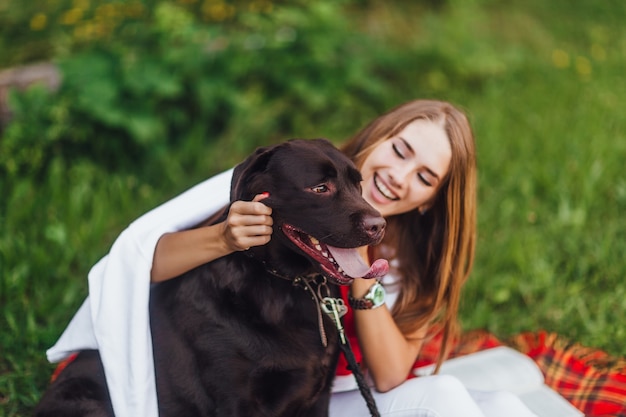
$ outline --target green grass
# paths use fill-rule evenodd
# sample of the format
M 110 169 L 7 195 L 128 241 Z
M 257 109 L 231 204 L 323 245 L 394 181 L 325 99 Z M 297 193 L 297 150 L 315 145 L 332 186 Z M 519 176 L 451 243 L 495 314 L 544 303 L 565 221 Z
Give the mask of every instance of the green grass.
M 626 221 L 621 213 L 626 212 L 626 178 L 622 172 L 626 155 L 626 120 L 621 109 L 626 108 L 626 98 L 618 91 L 626 91 L 626 81 L 622 75 L 626 61 L 626 33 L 618 21 L 626 15 L 626 4 L 613 2 L 613 9 L 599 10 L 589 2 L 588 7 L 573 8 L 560 22 L 568 22 L 560 27 L 554 26 L 556 11 L 537 8 L 513 12 L 510 27 L 500 26 L 503 39 L 518 37 L 507 49 L 518 49 L 524 58 L 511 56 L 511 63 L 503 62 L 505 70 L 487 81 L 480 94 L 469 96 L 464 102 L 474 117 L 478 144 L 480 177 L 479 244 L 475 270 L 464 300 L 462 316 L 467 327 L 485 327 L 503 336 L 526 330 L 548 329 L 590 346 L 597 346 L 617 355 L 623 355 L 626 337 L 623 319 L 626 315 L 626 260 Z M 491 11 L 493 16 L 505 17 L 506 9 Z M 542 43 L 535 44 L 536 33 L 542 33 Z M 569 57 L 568 66 L 560 60 L 565 55 Z M 560 2 L 550 2 L 555 8 Z
M 545 329 L 616 355 L 625 355 L 626 281 L 626 177 L 623 170 L 626 153 L 626 77 L 626 4 L 621 1 L 478 1 L 451 0 L 438 12 L 418 6 L 390 7 L 387 2 L 369 1 L 370 8 L 349 20 L 384 42 L 406 47 L 406 69 L 385 75 L 396 81 L 381 101 L 389 106 L 417 97 L 437 97 L 453 101 L 467 110 L 476 130 L 479 164 L 479 245 L 473 274 L 466 287 L 461 316 L 465 329 L 486 328 L 503 338 L 525 330 Z M 67 166 L 57 161 L 45 179 L 23 177 L 0 181 L 0 416 L 25 416 L 42 393 L 53 367 L 45 361 L 44 350 L 52 345 L 86 295 L 86 275 L 90 267 L 105 253 L 117 234 L 134 218 L 197 181 L 231 165 L 251 149 L 244 144 L 236 150 L 194 146 L 172 153 L 162 166 L 135 173 L 109 173 L 85 161 Z M 339 113 L 317 132 L 307 127 L 292 136 L 328 136 L 338 143 L 351 132 L 327 127 L 347 125 Z M 355 130 L 382 108 L 367 114 L 353 115 Z M 197 161 L 189 166 L 176 161 L 189 160 L 192 153 Z M 413 67 L 415 55 L 427 64 Z

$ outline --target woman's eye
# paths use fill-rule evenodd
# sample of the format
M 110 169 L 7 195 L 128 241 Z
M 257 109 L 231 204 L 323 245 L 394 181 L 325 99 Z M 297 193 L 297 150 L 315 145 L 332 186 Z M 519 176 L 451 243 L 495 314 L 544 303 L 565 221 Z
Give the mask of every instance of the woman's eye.
M 396 145 L 397 144 L 393 144 L 392 147 L 393 150 L 399 158 L 404 159 L 405 159 L 404 155 L 401 153 L 399 149 Z
M 418 176 L 419 180 L 427 186 L 431 187 L 432 185 L 432 183 L 428 181 L 424 175 L 422 174 L 418 174 Z
M 324 184 L 321 184 L 311 188 L 312 191 L 316 193 L 325 193 L 329 191 L 329 190 L 328 186 Z

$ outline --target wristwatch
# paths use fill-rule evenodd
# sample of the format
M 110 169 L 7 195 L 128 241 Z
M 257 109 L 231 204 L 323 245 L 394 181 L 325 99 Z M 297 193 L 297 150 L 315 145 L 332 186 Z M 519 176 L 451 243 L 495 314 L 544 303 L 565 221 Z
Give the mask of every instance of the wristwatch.
M 374 309 L 381 306 L 385 303 L 385 296 L 386 294 L 383 285 L 377 281 L 368 291 L 363 298 L 358 299 L 354 298 L 349 294 L 348 299 L 349 305 L 353 308 L 357 310 L 363 310 Z

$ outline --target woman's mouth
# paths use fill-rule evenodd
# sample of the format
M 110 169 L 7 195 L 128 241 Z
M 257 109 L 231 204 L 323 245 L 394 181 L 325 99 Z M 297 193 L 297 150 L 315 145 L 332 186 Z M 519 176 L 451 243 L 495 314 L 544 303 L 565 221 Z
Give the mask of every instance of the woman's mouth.
M 376 188 L 383 197 L 391 201 L 395 201 L 399 200 L 399 197 L 392 192 L 381 179 L 378 174 L 375 173 L 373 177 L 373 183 Z

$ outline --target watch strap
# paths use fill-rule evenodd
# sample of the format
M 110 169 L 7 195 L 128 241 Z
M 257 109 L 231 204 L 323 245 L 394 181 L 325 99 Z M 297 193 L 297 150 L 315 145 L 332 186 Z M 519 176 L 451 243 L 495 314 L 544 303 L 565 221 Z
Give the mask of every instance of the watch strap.
M 348 297 L 348 302 L 350 306 L 356 310 L 365 310 L 374 309 L 384 304 L 384 299 L 385 293 L 384 288 L 380 282 L 376 282 L 368 291 L 363 298 L 354 298 L 349 292 Z
M 368 299 L 362 298 L 354 298 L 350 295 L 349 294 L 348 301 L 350 306 L 356 310 L 365 310 L 372 309 L 374 305 L 373 301 Z

